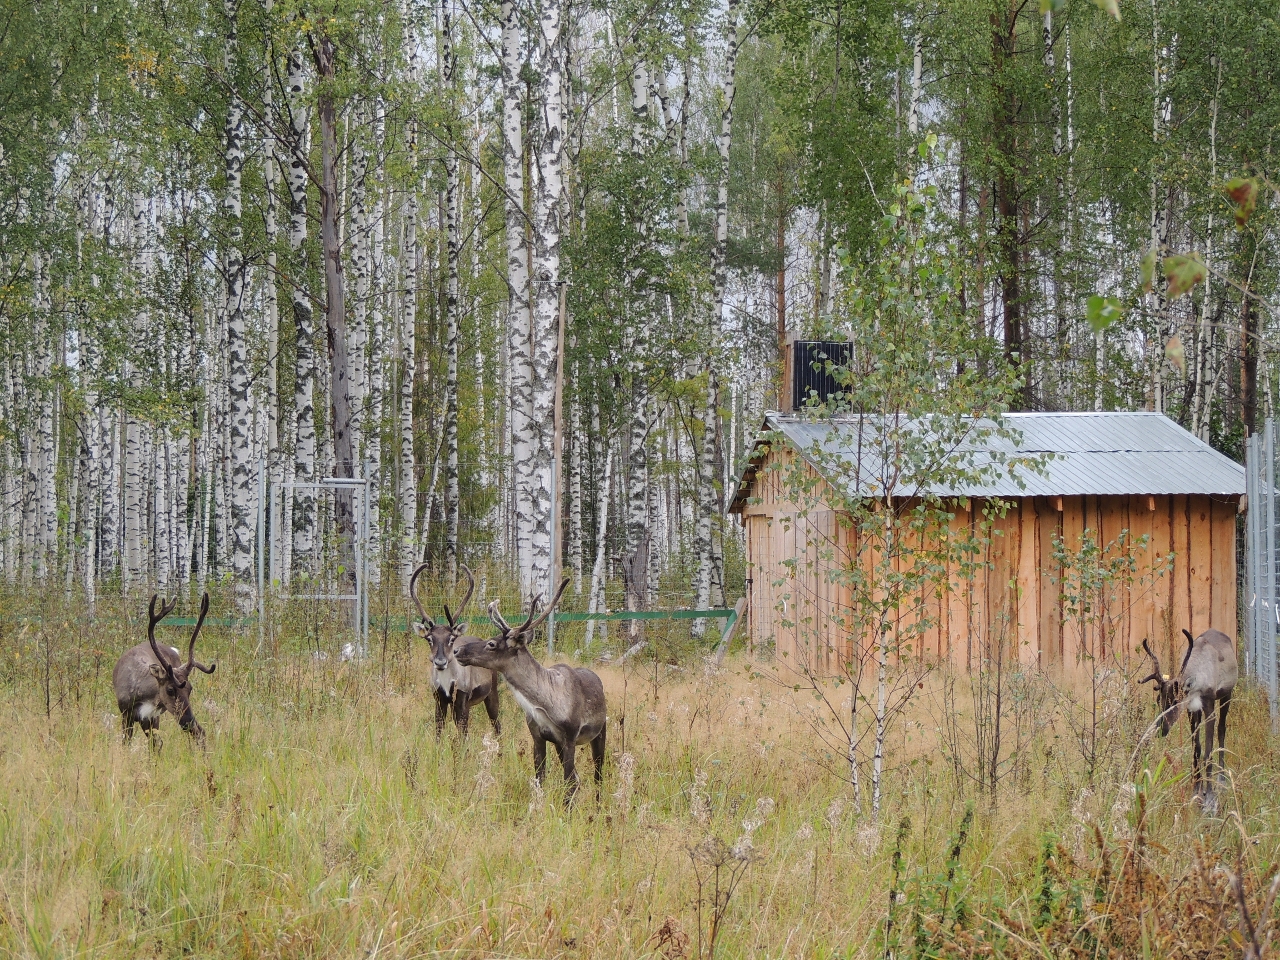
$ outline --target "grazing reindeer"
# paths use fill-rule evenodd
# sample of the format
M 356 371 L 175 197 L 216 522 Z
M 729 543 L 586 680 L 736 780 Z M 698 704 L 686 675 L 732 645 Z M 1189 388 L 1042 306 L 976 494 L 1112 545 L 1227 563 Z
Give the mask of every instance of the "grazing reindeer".
M 410 583 L 410 594 L 418 610 L 421 620 L 414 624 L 415 633 L 431 643 L 433 667 L 431 684 L 436 703 L 437 736 L 442 733 L 448 711 L 452 704 L 455 723 L 461 735 L 465 736 L 468 730 L 470 709 L 483 702 L 496 734 L 501 734 L 497 675 L 485 667 L 462 666 L 454 656 L 454 645 L 462 636 L 465 626 L 462 615 L 474 591 L 474 579 L 468 567 L 461 566 L 469 581 L 469 588 L 455 617 L 444 605 L 447 623 L 437 624 L 428 617 L 416 593 L 416 582 L 428 565 L 422 564 L 413 573 Z
M 602 778 L 606 733 L 606 705 L 603 684 L 593 671 L 561 664 L 546 668 L 537 662 L 526 647 L 532 632 L 551 614 L 569 581 L 566 577 L 546 611 L 535 618 L 541 595 L 531 602 L 527 621 L 513 628 L 501 617 L 496 599 L 488 605 L 490 617 L 502 633 L 491 640 L 470 639 L 455 648 L 455 655 L 461 664 L 488 667 L 504 676 L 524 714 L 534 743 L 534 764 L 537 781 L 542 782 L 545 775 L 547 743 L 554 743 L 562 764 L 570 800 L 576 793 L 578 784 L 575 763 L 576 747 L 590 743 L 598 791 Z
M 204 593 L 198 621 L 191 636 L 186 664 L 182 664 L 178 648 L 157 645 L 154 634 L 155 626 L 172 612 L 177 602 L 162 603 L 160 611 L 156 611 L 157 595 L 151 598 L 149 612 L 148 642 L 138 644 L 121 655 L 113 671 L 113 686 L 121 715 L 124 740 L 131 739 L 135 722 L 140 725 L 150 740 L 163 712 L 173 713 L 182 728 L 203 742 L 204 732 L 191 711 L 190 702 L 191 687 L 189 678 L 193 668 L 211 675 L 216 669 L 216 663 L 206 667 L 193 659 L 194 647 L 209 607 L 209 594 Z M 158 736 L 152 742 L 158 744 Z
M 1144 638 L 1142 646 L 1153 662 L 1154 672 L 1139 682 L 1153 681 L 1160 711 L 1159 722 L 1160 736 L 1166 736 L 1184 710 L 1188 713 L 1193 739 L 1193 780 L 1198 790 L 1201 780 L 1200 771 L 1201 749 L 1199 730 L 1201 719 L 1205 721 L 1206 781 L 1213 778 L 1216 733 L 1217 769 L 1221 772 L 1225 743 L 1227 719 L 1234 687 L 1238 678 L 1238 665 L 1234 642 L 1221 631 L 1210 629 L 1195 638 L 1184 628 L 1188 646 L 1179 675 L 1173 678 L 1162 672 L 1158 659 Z

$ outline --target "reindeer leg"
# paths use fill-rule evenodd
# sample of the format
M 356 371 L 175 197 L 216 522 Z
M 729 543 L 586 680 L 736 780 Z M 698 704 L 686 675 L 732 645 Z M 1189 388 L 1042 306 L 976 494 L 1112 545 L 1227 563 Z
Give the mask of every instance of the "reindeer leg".
M 562 746 L 557 745 L 563 767 L 564 779 L 566 786 L 566 804 L 571 803 L 576 795 L 578 787 L 578 779 L 576 771 L 576 744 L 571 741 Z
M 499 701 L 496 683 L 484 700 L 486 712 L 493 726 L 495 735 L 501 737 L 501 725 L 499 711 Z
M 539 785 L 543 782 L 545 777 L 547 742 L 538 732 L 534 731 L 531 726 L 530 731 L 533 737 L 533 753 L 535 777 Z
M 131 741 L 134 731 L 134 723 L 131 708 L 121 712 L 123 742 L 127 743 Z
M 1219 774 L 1223 774 L 1225 770 L 1225 744 L 1228 714 L 1231 703 L 1231 693 L 1226 693 L 1219 701 L 1220 706 L 1219 723 L 1217 733 L 1217 751 L 1218 755 L 1217 762 Z
M 471 705 L 466 694 L 456 690 L 453 702 L 453 714 L 455 724 L 462 739 L 467 736 L 469 725 L 469 716 Z
M 1201 779 L 1200 774 L 1201 749 L 1199 729 L 1202 715 L 1200 711 L 1187 713 L 1190 724 L 1193 744 L 1193 790 L 1198 793 Z
M 606 737 L 606 728 L 602 728 L 601 732 L 591 742 L 592 757 L 594 762 L 597 799 L 599 801 L 602 787 L 602 774 L 605 755 Z
M 1205 779 L 1211 790 L 1214 779 L 1214 764 L 1216 748 L 1215 741 L 1216 735 L 1218 706 L 1216 702 L 1207 700 L 1204 711 L 1204 749 Z
M 449 708 L 449 699 L 445 697 L 441 691 L 435 689 L 434 693 L 436 702 L 436 727 L 438 739 L 442 736 Z

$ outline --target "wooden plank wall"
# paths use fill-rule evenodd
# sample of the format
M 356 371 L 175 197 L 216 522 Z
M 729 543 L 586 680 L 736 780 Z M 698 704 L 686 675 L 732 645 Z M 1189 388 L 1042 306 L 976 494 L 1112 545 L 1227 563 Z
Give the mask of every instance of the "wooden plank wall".
M 981 558 L 988 566 L 967 579 L 955 567 L 943 592 L 917 598 L 932 624 L 921 639 L 920 654 L 972 667 L 1003 643 L 1005 653 L 1026 665 L 1069 672 L 1086 666 L 1090 654 L 1129 663 L 1146 637 L 1169 662 L 1182 650 L 1181 628 L 1197 633 L 1211 626 L 1236 634 L 1236 509 L 1234 498 L 1137 496 L 1026 497 L 1016 501 L 1004 516 L 996 519 Z M 761 500 L 743 509 L 747 537 L 749 624 L 752 645 L 772 644 L 785 663 L 828 674 L 852 653 L 853 639 L 845 625 L 849 597 L 828 572 L 842 551 L 853 552 L 852 533 L 832 510 L 811 510 L 806 517 L 786 496 L 780 469 L 768 469 L 790 454 L 774 451 L 760 467 L 750 495 Z M 1139 555 L 1139 582 L 1106 603 L 1103 629 L 1083 632 L 1067 612 L 1057 579 L 1063 574 L 1054 561 L 1053 536 L 1063 537 L 1068 549 L 1077 549 L 1086 529 L 1105 546 L 1127 529 L 1130 542 L 1143 535 L 1150 539 L 1146 552 Z M 981 522 L 985 503 L 976 499 L 958 508 L 951 526 L 957 536 Z M 1162 576 L 1153 576 L 1152 565 L 1168 567 Z

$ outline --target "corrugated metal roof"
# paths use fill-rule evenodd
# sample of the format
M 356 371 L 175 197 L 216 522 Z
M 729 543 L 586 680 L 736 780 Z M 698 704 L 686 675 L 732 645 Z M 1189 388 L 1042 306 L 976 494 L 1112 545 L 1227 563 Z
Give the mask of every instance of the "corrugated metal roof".
M 1007 497 L 1097 495 L 1207 495 L 1238 496 L 1245 492 L 1244 468 L 1159 413 L 1131 413 L 1016 413 L 1004 417 L 1005 435 L 988 433 L 997 426 L 991 421 L 966 420 L 973 432 L 958 443 L 959 459 L 968 459 L 970 476 L 941 487 L 927 481 L 921 484 L 899 474 L 901 464 L 882 463 L 877 437 L 884 436 L 879 418 L 850 416 L 818 421 L 774 413 L 766 414 L 764 432 L 778 431 L 825 475 L 870 492 L 881 480 L 896 477 L 900 496 L 927 490 L 943 495 Z M 1019 457 L 1041 458 L 1041 469 L 1004 467 L 1002 462 Z M 751 470 L 747 470 L 735 496 L 734 508 L 747 496 Z M 926 421 L 920 421 L 919 436 L 931 434 Z

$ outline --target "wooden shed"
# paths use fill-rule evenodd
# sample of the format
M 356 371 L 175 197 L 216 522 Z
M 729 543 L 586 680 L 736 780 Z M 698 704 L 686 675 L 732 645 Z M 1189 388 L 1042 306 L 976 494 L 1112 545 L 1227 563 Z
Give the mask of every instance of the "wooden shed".
M 951 566 L 942 597 L 934 597 L 919 652 L 926 657 L 972 667 L 998 624 L 1023 664 L 1070 670 L 1086 661 L 1077 622 L 1067 617 L 1053 545 L 1055 535 L 1068 546 L 1079 544 L 1086 531 L 1102 546 L 1128 531 L 1129 541 L 1147 537 L 1146 557 L 1173 559 L 1157 564 L 1164 572 L 1109 595 L 1105 648 L 1096 654 L 1127 660 L 1145 637 L 1167 655 L 1181 647 L 1181 628 L 1199 632 L 1211 626 L 1237 635 L 1236 521 L 1245 489 L 1244 469 L 1161 414 L 1141 413 L 1032 413 L 1007 415 L 1006 453 L 1044 458 L 1040 469 L 951 491 L 955 526 L 970 524 L 995 497 L 1009 506 L 986 545 L 977 571 L 965 576 Z M 823 474 L 824 452 L 858 447 L 866 419 L 852 416 L 821 420 L 770 412 L 729 506 L 745 526 L 749 642 L 821 672 L 837 668 L 859 641 L 839 627 L 850 596 L 824 566 L 822 545 L 853 536 L 834 511 L 821 505 L 832 478 Z M 798 506 L 784 479 L 790 467 L 798 467 L 812 478 L 820 508 Z

